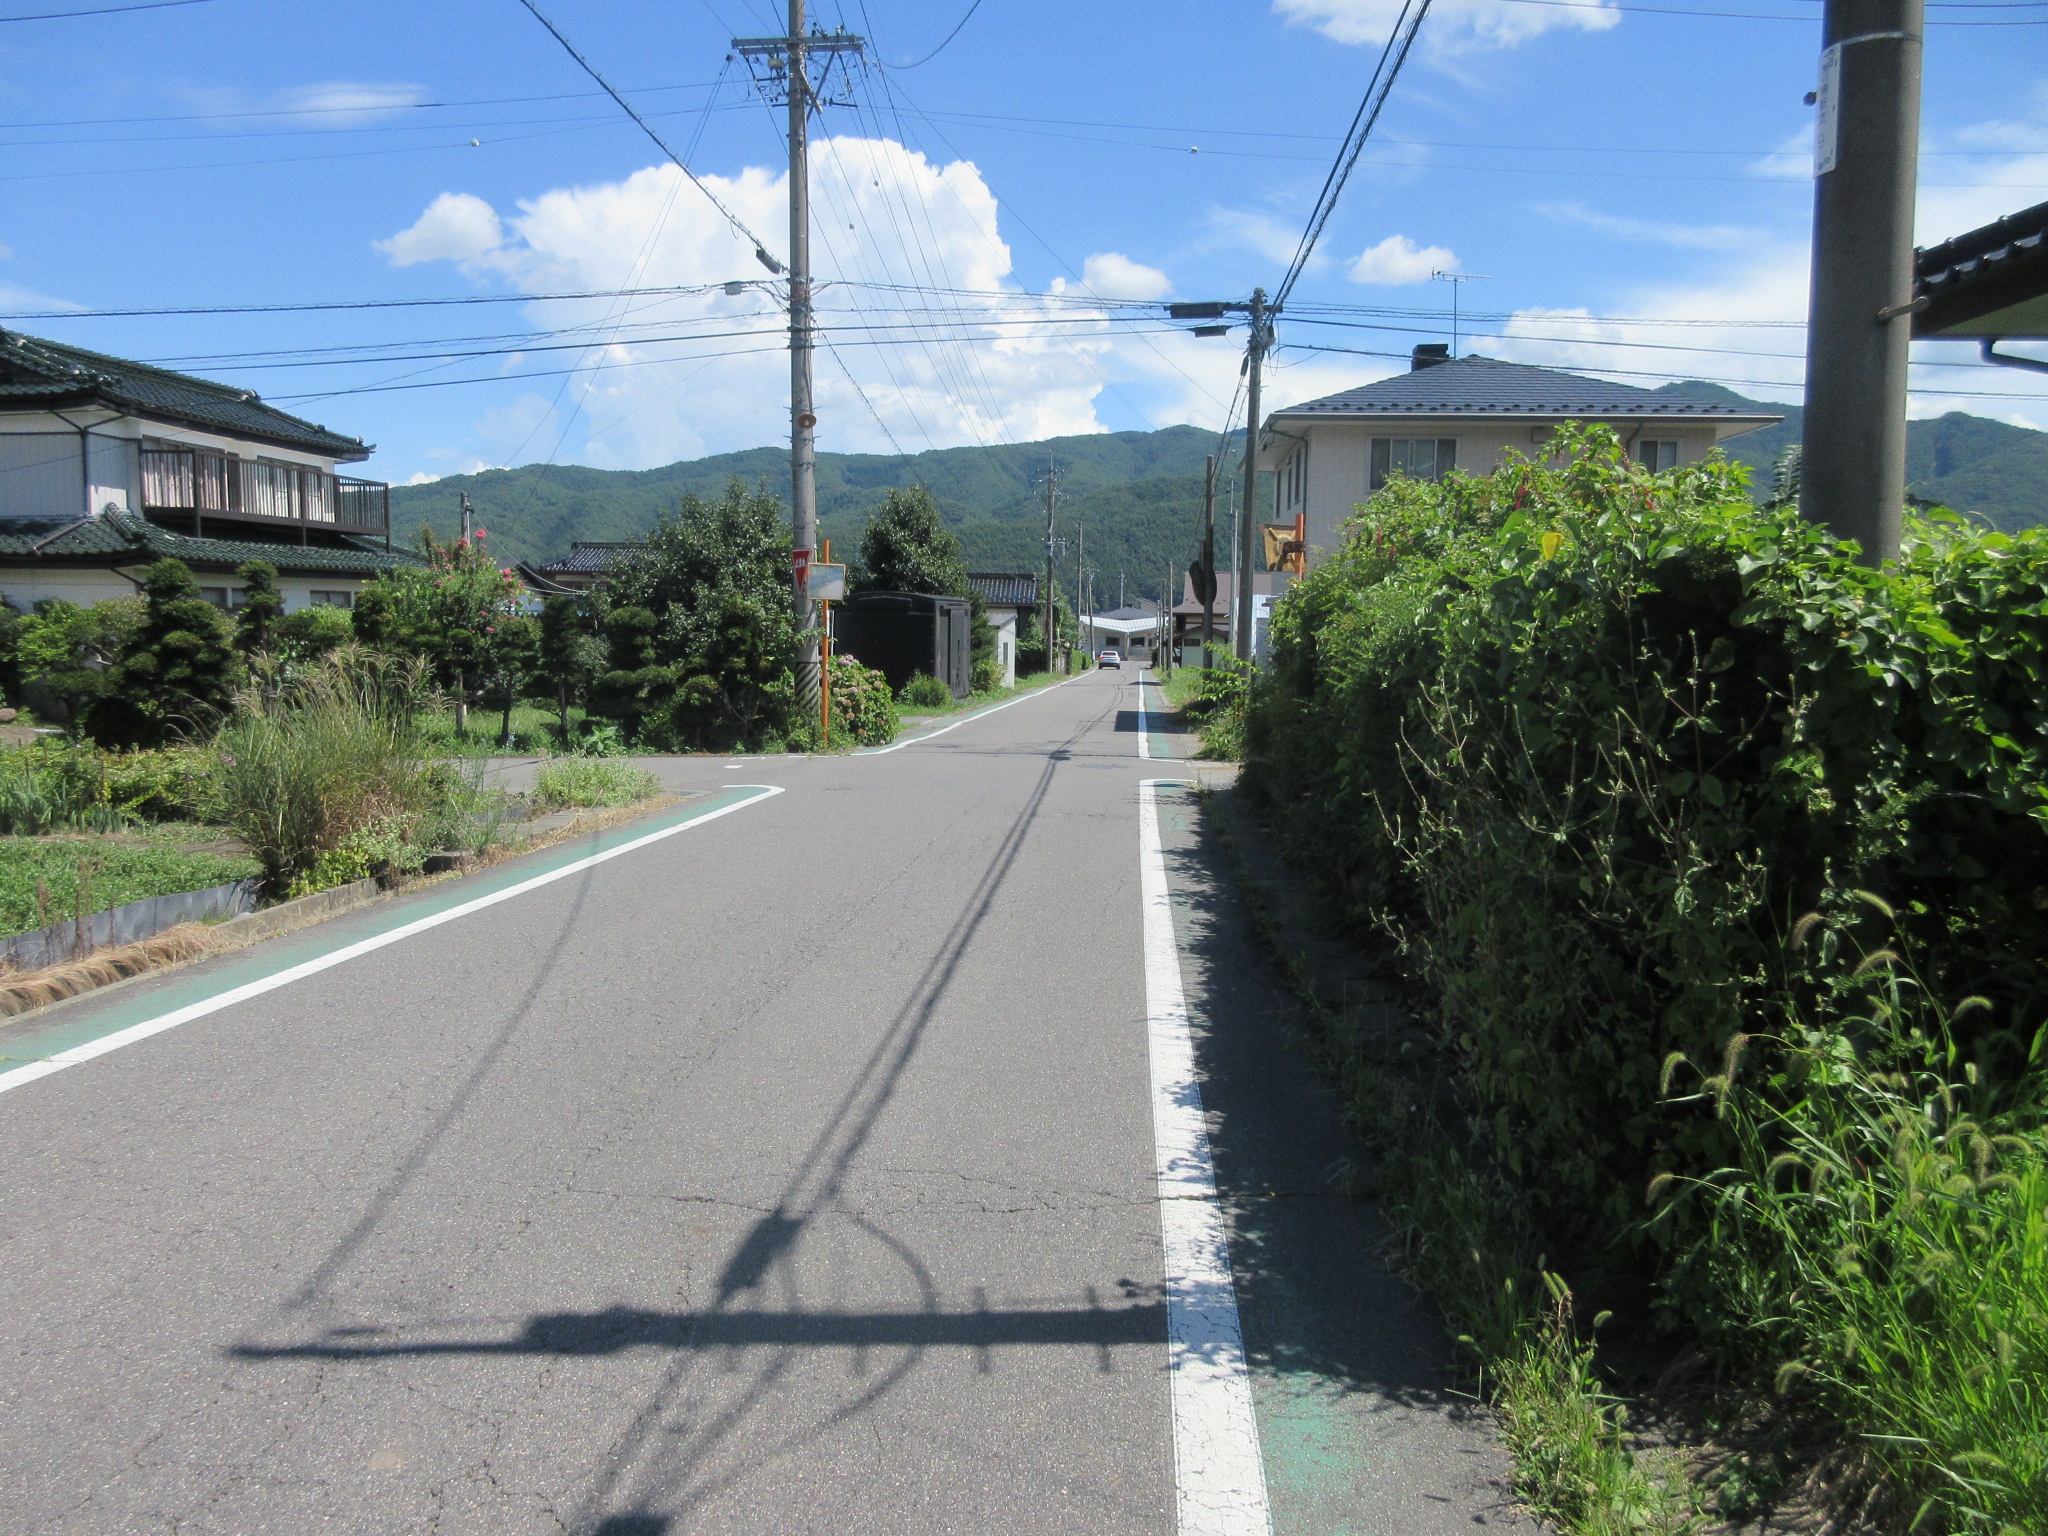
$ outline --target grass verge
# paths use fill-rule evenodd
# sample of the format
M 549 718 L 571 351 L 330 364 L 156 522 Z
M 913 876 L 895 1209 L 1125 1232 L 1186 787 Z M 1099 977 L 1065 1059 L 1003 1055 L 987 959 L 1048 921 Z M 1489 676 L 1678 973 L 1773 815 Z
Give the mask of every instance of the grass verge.
M 1325 998 L 1306 956 L 1294 945 L 1266 887 L 1254 874 L 1235 830 L 1207 790 L 1201 792 L 1205 821 L 1218 835 L 1257 937 L 1304 1011 L 1303 1043 L 1314 1065 L 1341 1089 L 1348 1118 L 1373 1152 L 1372 1173 L 1358 1192 L 1378 1194 L 1396 1237 L 1396 1262 L 1442 1311 L 1498 1420 L 1514 1465 L 1516 1491 L 1529 1507 L 1568 1536 L 1686 1536 L 1705 1527 L 1699 1499 L 1678 1456 L 1639 1457 L 1630 1445 L 1625 1406 L 1603 1389 L 1567 1286 L 1544 1268 L 1530 1235 L 1514 1227 L 1505 1193 L 1461 1152 L 1464 1140 L 1441 1107 L 1440 1085 L 1395 1071 L 1360 1046 L 1360 1017 Z
M 0 838 L 0 936 L 8 936 L 75 919 L 146 898 L 208 888 L 255 875 L 262 867 L 252 858 L 88 837 Z
M 1069 674 L 1043 672 L 1020 676 L 1014 686 L 972 693 L 961 699 L 929 707 L 898 704 L 902 725 L 909 727 L 925 721 L 983 708 L 1053 684 L 1066 681 Z
M 660 785 L 651 771 L 618 759 L 570 756 L 551 760 L 539 766 L 532 798 L 535 804 L 551 811 L 570 807 L 585 808 L 623 806 L 658 795 Z

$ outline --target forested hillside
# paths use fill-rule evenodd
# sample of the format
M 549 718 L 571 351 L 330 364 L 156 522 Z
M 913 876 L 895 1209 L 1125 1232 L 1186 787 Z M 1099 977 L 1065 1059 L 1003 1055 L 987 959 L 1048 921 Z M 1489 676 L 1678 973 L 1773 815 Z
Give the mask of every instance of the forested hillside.
M 1963 511 L 1980 513 L 1999 528 L 2009 531 L 2048 522 L 2048 434 L 1955 411 L 1942 416 L 1908 423 L 1908 477 L 1911 494 Z M 1767 404 L 1766 409 L 1785 412 L 1784 422 L 1734 439 L 1725 447 L 1730 457 L 1752 467 L 1759 487 L 1767 486 L 1772 465 L 1781 449 L 1800 440 L 1803 412 L 1798 405 Z M 1692 382 L 1665 386 L 1660 392 L 1758 405 L 1721 386 Z
M 935 450 L 915 455 L 819 454 L 818 489 L 822 529 L 841 553 L 851 552 L 868 514 L 891 486 L 929 486 L 974 570 L 1035 571 L 1043 562 L 1043 479 L 1049 462 L 1059 470 L 1062 567 L 1070 582 L 1084 526 L 1089 564 L 1114 584 L 1121 573 L 1131 596 L 1155 597 L 1166 569 L 1183 567 L 1192 552 L 1199 517 L 1203 460 L 1218 444 L 1210 432 L 1182 425 L 1155 431 L 1065 437 L 1027 444 Z M 719 455 L 643 471 L 609 471 L 565 464 L 497 470 L 393 489 L 394 531 L 407 538 L 423 523 L 446 537 L 458 528 L 460 495 L 467 492 L 499 558 L 543 561 L 566 552 L 572 541 L 636 539 L 686 494 L 716 492 L 733 475 L 786 495 L 787 453 L 777 446 Z M 2048 434 L 1960 413 L 1909 424 L 1909 474 L 1914 494 L 1984 516 L 2006 530 L 2048 522 Z M 1730 441 L 1728 454 L 1751 467 L 1763 487 L 1779 450 L 1800 437 L 1800 407 L 1765 405 L 1785 413 L 1784 422 Z M 1666 392 L 1758 405 L 1723 387 L 1697 382 L 1666 386 Z M 1228 505 L 1219 503 L 1219 524 L 1228 532 Z
M 890 488 L 922 483 L 932 491 L 949 526 L 961 538 L 972 570 L 1030 571 L 1042 565 L 1045 521 L 1043 480 L 1049 463 L 1058 468 L 1060 536 L 1067 541 L 1063 563 L 1070 574 L 1085 526 L 1089 565 L 1109 574 L 1128 573 L 1132 595 L 1154 596 L 1169 559 L 1184 565 L 1199 514 L 1204 457 L 1218 446 L 1216 434 L 1185 426 L 1160 430 L 1067 437 L 1025 444 L 948 449 L 903 456 L 820 453 L 817 480 L 822 530 L 839 555 L 852 552 L 868 514 Z M 787 450 L 763 447 L 638 472 L 537 465 L 447 478 L 428 485 L 393 488 L 394 531 L 407 537 L 423 523 L 446 537 L 458 528 L 460 495 L 467 492 L 499 558 L 545 560 L 565 552 L 573 540 L 635 539 L 686 494 L 714 494 L 734 475 L 787 496 Z

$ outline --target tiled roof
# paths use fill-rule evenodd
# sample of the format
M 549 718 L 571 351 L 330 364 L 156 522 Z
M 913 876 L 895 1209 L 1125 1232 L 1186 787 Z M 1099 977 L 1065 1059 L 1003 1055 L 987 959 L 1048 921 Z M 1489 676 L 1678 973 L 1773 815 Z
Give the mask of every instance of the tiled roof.
M 647 547 L 643 542 L 578 542 L 572 543 L 570 554 L 536 567 L 542 572 L 551 575 L 610 572 Z
M 1036 606 L 1038 602 L 1038 578 L 1034 575 L 990 573 L 970 573 L 968 577 L 970 588 L 982 597 L 985 603 L 1001 606 Z
M 1275 416 L 1353 417 L 1433 415 L 1482 416 L 1656 416 L 1776 421 L 1783 418 L 1717 401 L 1701 400 L 1587 378 L 1557 370 L 1504 362 L 1474 355 L 1415 370 L 1275 412 Z
M 359 439 L 346 437 L 265 404 L 251 391 L 0 329 L 0 404 L 63 403 L 97 400 L 113 408 L 173 419 L 201 428 L 292 447 L 350 462 L 368 457 L 371 449 Z
M 0 566 L 17 567 L 34 561 L 59 566 L 129 564 L 173 556 L 199 568 L 231 569 L 249 560 L 267 560 L 285 574 L 323 574 L 371 576 L 408 562 L 411 556 L 386 553 L 369 541 L 345 534 L 325 536 L 334 542 L 305 546 L 271 541 L 195 538 L 110 509 L 91 518 L 69 523 L 15 519 L 0 520 Z
M 1915 253 L 1914 298 L 1923 305 L 1913 322 L 1914 335 L 2039 335 L 2048 329 L 2048 201 Z

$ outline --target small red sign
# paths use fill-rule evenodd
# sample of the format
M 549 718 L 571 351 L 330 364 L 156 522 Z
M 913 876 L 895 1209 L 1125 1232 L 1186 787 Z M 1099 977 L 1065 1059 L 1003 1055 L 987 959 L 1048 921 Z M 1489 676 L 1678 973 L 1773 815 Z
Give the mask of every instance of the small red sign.
M 808 575 L 812 551 L 808 548 L 794 548 L 792 554 L 793 591 L 800 596 L 808 595 Z

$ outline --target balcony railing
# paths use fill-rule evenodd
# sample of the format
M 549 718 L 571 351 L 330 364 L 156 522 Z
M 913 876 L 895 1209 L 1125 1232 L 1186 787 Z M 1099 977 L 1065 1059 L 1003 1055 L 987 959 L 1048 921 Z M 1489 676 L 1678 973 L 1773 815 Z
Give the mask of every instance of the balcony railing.
M 142 501 L 146 511 L 188 514 L 199 532 L 206 517 L 292 526 L 304 536 L 309 529 L 330 529 L 389 537 L 389 487 L 382 483 L 343 477 L 316 468 L 265 461 L 254 461 L 197 450 L 142 449 Z

